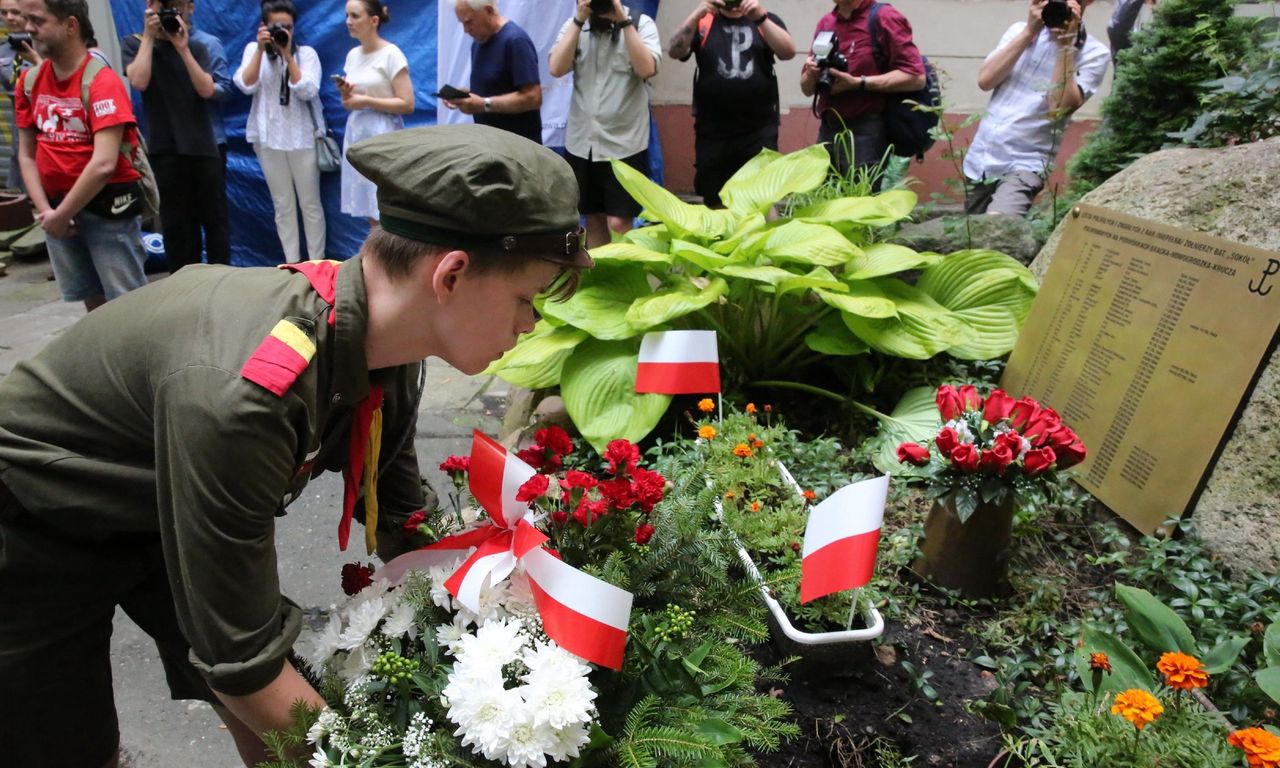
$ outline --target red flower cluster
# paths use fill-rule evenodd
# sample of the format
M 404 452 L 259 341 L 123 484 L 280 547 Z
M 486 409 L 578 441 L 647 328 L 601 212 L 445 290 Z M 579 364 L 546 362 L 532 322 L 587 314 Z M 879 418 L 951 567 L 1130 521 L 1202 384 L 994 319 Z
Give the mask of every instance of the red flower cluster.
M 372 575 L 375 571 L 373 564 L 363 565 L 357 561 L 343 565 L 341 571 L 341 586 L 344 593 L 349 596 L 353 596 L 372 583 Z
M 419 526 L 426 520 L 426 512 L 423 510 L 419 510 L 412 513 L 403 526 L 403 536 L 410 537 L 418 533 Z
M 1064 469 L 1079 463 L 1086 457 L 1086 449 L 1081 441 L 1052 408 L 1044 407 L 1032 398 L 1026 397 L 1016 400 L 1001 389 L 994 389 L 984 400 L 972 385 L 957 387 L 944 385 L 937 391 L 936 404 L 945 425 L 934 439 L 933 444 L 942 460 L 962 473 L 983 472 L 1002 476 L 1010 466 L 1020 467 L 1024 475 L 1036 476 L 1051 468 Z M 930 462 L 932 455 L 928 446 L 907 442 L 899 445 L 897 455 L 899 462 L 922 466 Z
M 516 453 L 517 457 L 535 469 L 555 471 L 563 467 L 563 457 L 573 451 L 574 447 L 572 440 L 562 428 L 552 425 L 536 431 L 534 438 L 534 444 Z
M 465 456 L 452 455 L 439 465 L 439 469 L 453 477 L 469 472 L 470 466 L 470 456 Z

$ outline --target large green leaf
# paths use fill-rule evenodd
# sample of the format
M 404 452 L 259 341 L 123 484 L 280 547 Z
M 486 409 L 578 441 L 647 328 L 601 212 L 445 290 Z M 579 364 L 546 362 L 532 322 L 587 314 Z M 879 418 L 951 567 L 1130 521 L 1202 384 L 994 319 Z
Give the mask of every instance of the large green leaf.
M 1115 587 L 1116 596 L 1125 606 L 1126 621 L 1139 639 L 1150 649 L 1158 653 L 1177 651 L 1193 655 L 1199 654 L 1195 640 L 1185 622 L 1171 609 L 1146 590 L 1117 583 Z
M 955 346 L 947 351 L 954 356 L 969 359 L 993 359 L 1007 354 L 1013 347 L 1036 294 L 1035 278 L 1024 266 L 1006 255 L 991 250 L 965 250 L 943 257 L 938 263 L 926 269 L 916 285 L 950 310 L 976 332 L 971 342 Z
M 894 274 L 905 271 L 929 266 L 937 263 L 940 258 L 937 254 L 920 253 L 901 245 L 882 243 L 877 243 L 862 248 L 863 255 L 853 260 L 843 274 L 846 279 L 866 279 Z
M 639 394 L 634 391 L 639 351 L 639 340 L 615 341 L 601 341 L 589 339 L 581 344 L 565 362 L 561 379 L 561 392 L 567 412 L 583 436 L 598 452 L 602 452 L 610 441 L 621 438 L 636 442 L 645 437 L 658 423 L 671 401 L 671 395 Z
M 569 300 L 562 302 L 546 302 L 542 310 L 545 314 L 586 331 L 596 338 L 608 340 L 624 339 L 634 336 L 638 333 L 627 321 L 627 312 L 634 301 L 652 292 L 644 270 L 639 266 L 631 264 L 611 264 L 603 263 L 583 273 L 582 284 Z
M 1273 667 L 1275 666 L 1257 670 L 1254 675 L 1255 680 L 1263 691 L 1274 701 L 1280 704 L 1280 667 Z
M 714 270 L 723 275 L 748 280 L 776 286 L 782 282 L 796 277 L 795 273 L 775 266 L 754 266 L 746 264 L 728 264 Z
M 695 243 L 678 239 L 671 242 L 671 254 L 687 261 L 705 271 L 717 271 L 728 265 L 741 263 L 741 260 L 735 257 L 722 255 Z
M 760 213 L 753 212 L 745 217 L 736 219 L 731 232 L 725 239 L 716 242 L 711 245 L 711 249 L 721 255 L 731 255 L 744 241 L 767 228 L 769 221 Z
M 1104 693 L 1117 693 L 1134 687 L 1150 691 L 1155 689 L 1155 682 L 1148 668 L 1132 649 L 1117 637 L 1092 626 L 1085 626 L 1083 642 L 1078 648 L 1076 656 L 1076 669 L 1086 690 L 1094 691 L 1094 675 L 1088 664 L 1092 653 L 1105 653 L 1113 670 L 1109 673 L 1102 672 L 1097 690 Z
M 816 293 L 823 302 L 844 312 L 868 318 L 881 319 L 894 318 L 897 314 L 896 304 L 878 285 L 870 281 L 846 282 L 847 290 L 842 292 L 834 292 L 817 288 Z
M 903 442 L 924 443 L 936 435 L 942 424 L 936 403 L 936 389 L 929 387 L 917 387 L 907 391 L 887 418 L 881 419 L 880 429 L 872 441 L 872 462 L 880 471 L 899 476 L 913 474 L 914 468 L 900 463 L 897 458 L 897 446 Z
M 803 221 L 836 225 L 860 225 L 876 227 L 888 226 L 904 218 L 911 211 L 902 212 L 902 200 L 899 196 L 882 201 L 881 197 L 847 197 L 818 202 L 799 209 L 793 217 Z
M 1204 654 L 1201 660 L 1206 672 L 1211 675 L 1223 674 L 1234 665 L 1241 652 L 1250 642 L 1250 638 L 1245 636 L 1229 637 Z
M 623 241 L 632 243 L 653 251 L 664 252 L 668 250 L 671 236 L 665 224 L 658 223 L 630 230 L 622 236 Z
M 626 191 L 648 211 L 659 220 L 666 224 L 673 236 L 685 239 L 695 238 L 708 242 L 719 239 L 726 234 L 729 227 L 727 215 L 720 211 L 714 211 L 703 205 L 686 204 L 670 192 L 650 180 L 642 173 L 619 160 L 612 160 L 611 164 L 616 178 Z
M 729 291 L 725 280 L 719 277 L 709 279 L 703 278 L 692 279 L 682 278 L 669 287 L 635 301 L 627 312 L 627 320 L 636 331 L 644 331 L 695 311 L 712 303 Z
M 915 193 L 906 189 L 893 189 L 878 194 L 876 198 L 887 212 L 898 215 L 900 219 L 905 218 L 915 209 L 918 199 Z
M 672 259 L 671 255 L 664 251 L 657 251 L 631 242 L 619 241 L 596 247 L 590 251 L 591 257 L 599 264 L 615 262 L 670 263 Z
M 1280 668 L 1280 621 L 1276 621 L 1267 626 L 1264 634 L 1263 643 L 1264 658 L 1268 666 Z
M 510 383 L 529 389 L 548 388 L 559 383 L 563 364 L 577 345 L 589 336 L 586 331 L 570 326 L 556 327 L 541 319 L 535 326 L 534 330 L 520 339 L 518 343 L 501 358 L 490 365 L 485 373 L 496 374 Z
M 825 148 L 820 145 L 812 145 L 805 149 L 782 156 L 767 155 L 758 163 L 750 162 L 731 177 L 722 188 L 720 195 L 728 209 L 738 216 L 744 216 L 754 212 L 763 214 L 769 211 L 775 203 L 792 194 L 812 191 L 823 183 L 830 167 L 830 158 Z
M 836 230 L 829 226 L 796 221 L 792 221 L 768 231 L 763 240 L 754 244 L 760 254 L 775 261 L 790 261 L 823 266 L 843 266 L 862 252 Z
M 818 353 L 835 356 L 849 356 L 867 353 L 869 349 L 865 342 L 853 335 L 842 320 L 839 312 L 828 311 L 805 337 L 806 346 Z
M 822 289 L 839 293 L 848 293 L 850 289 L 849 285 L 839 280 L 828 270 L 822 267 L 815 267 L 804 275 L 792 276 L 778 284 L 778 293 L 783 294 L 800 290 L 811 290 Z
M 918 289 L 893 278 L 880 278 L 873 281 L 895 305 L 896 317 L 877 319 L 846 312 L 843 317 L 850 329 L 874 349 L 882 353 L 910 359 L 927 359 L 954 346 L 972 341 L 973 331 L 966 323 L 957 318 L 946 308 Z

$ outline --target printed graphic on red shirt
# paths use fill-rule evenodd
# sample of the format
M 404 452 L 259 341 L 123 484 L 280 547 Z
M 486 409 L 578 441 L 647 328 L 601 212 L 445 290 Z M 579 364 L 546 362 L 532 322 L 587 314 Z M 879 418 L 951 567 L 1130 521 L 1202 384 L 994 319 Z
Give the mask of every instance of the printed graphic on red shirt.
M 49 63 L 38 70 L 28 70 L 22 77 L 37 75 L 28 100 L 21 82 L 15 90 L 15 114 L 17 127 L 34 129 L 36 141 L 35 157 L 43 188 L 48 195 L 62 195 L 69 191 L 93 155 L 94 132 L 117 125 L 125 125 L 123 140 L 136 143 L 136 129 L 131 105 L 119 75 L 108 69 L 100 71 L 89 86 L 90 110 L 86 112 L 80 88 L 84 64 L 66 80 L 58 81 Z M 141 177 L 122 156 L 109 183 L 134 181 Z

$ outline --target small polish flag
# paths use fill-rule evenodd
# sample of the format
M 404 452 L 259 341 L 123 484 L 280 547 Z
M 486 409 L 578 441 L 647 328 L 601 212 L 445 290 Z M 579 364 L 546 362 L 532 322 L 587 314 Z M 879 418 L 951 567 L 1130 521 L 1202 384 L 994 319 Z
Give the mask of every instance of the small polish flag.
M 832 593 L 864 586 L 870 582 L 873 572 L 887 495 L 889 476 L 885 475 L 849 485 L 836 492 L 812 509 L 807 523 L 802 554 L 801 602 L 806 603 Z
M 701 394 L 721 391 L 717 339 L 714 331 L 699 331 L 681 330 L 646 333 L 641 344 L 635 390 L 639 393 L 684 394 Z

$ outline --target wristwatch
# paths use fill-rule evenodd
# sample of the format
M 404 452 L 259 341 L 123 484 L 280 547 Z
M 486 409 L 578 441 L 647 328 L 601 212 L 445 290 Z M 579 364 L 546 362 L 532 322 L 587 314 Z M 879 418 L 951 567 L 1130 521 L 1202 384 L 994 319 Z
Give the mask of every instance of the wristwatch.
M 866 92 L 867 88 L 867 80 L 865 74 L 860 77 L 860 91 Z
M 615 29 L 621 30 L 626 28 L 634 23 L 631 17 L 627 17 L 621 21 L 617 22 L 614 26 Z
M 488 113 L 492 112 L 492 101 L 491 97 L 484 97 L 483 104 L 484 112 Z

